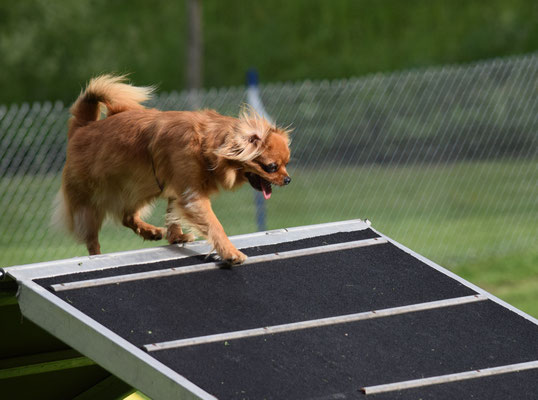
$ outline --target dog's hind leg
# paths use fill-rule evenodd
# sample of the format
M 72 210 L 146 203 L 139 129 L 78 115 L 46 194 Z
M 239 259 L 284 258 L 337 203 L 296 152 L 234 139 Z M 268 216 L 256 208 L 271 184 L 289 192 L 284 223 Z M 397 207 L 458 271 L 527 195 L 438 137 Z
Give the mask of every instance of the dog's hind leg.
M 90 256 L 93 255 L 101 254 L 100 244 L 98 238 L 98 234 L 105 216 L 89 206 L 83 206 L 73 212 L 73 232 L 77 238 L 86 244 Z
M 122 221 L 123 225 L 127 227 L 132 229 L 136 234 L 140 236 L 146 240 L 161 240 L 165 234 L 165 229 L 157 227 L 143 221 L 140 216 L 140 210 L 133 212 L 125 212 L 123 216 Z
M 177 204 L 177 199 L 173 198 L 169 198 L 168 201 L 167 213 L 166 214 L 167 239 L 170 244 L 185 243 L 194 241 L 195 237 L 192 233 L 184 233 L 181 227 L 180 220 L 180 212 L 179 208 Z

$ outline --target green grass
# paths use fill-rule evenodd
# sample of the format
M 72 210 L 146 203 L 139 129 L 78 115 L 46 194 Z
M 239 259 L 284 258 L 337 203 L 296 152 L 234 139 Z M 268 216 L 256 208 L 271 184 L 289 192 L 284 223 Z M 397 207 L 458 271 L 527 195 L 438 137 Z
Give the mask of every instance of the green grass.
M 290 166 L 293 182 L 287 188 L 275 188 L 272 198 L 266 202 L 268 229 L 272 229 L 359 218 L 369 218 L 376 229 L 529 313 L 538 317 L 538 249 L 536 245 L 538 206 L 536 188 L 538 165 L 534 159 L 525 161 L 465 162 L 437 165 L 340 167 L 294 168 Z M 1 264 L 12 265 L 85 255 L 85 246 L 75 244 L 68 238 L 47 228 L 51 202 L 59 185 L 58 176 L 4 178 L 0 183 L 2 209 L 0 238 Z M 229 235 L 256 231 L 253 191 L 247 186 L 233 193 L 222 193 L 213 200 L 215 211 Z M 127 229 L 109 224 L 103 230 L 101 240 L 103 252 L 109 252 L 161 245 L 165 242 L 144 242 Z M 162 225 L 164 204 L 159 201 L 149 222 Z M 17 199 L 8 204 L 6 199 Z
M 538 316 L 538 250 L 532 249 L 527 252 L 515 252 L 507 254 L 503 256 L 488 258 L 464 263 L 459 265 L 453 269 L 454 272 L 481 287 L 493 293 L 497 296 L 534 316 Z

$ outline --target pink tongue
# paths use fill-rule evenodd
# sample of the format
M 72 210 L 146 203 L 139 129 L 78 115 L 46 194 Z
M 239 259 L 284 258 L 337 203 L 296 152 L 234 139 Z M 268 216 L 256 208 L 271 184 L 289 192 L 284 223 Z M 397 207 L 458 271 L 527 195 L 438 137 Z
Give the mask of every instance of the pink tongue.
M 270 184 L 268 184 L 262 181 L 261 185 L 263 193 L 264 199 L 267 200 L 271 197 L 272 191 Z

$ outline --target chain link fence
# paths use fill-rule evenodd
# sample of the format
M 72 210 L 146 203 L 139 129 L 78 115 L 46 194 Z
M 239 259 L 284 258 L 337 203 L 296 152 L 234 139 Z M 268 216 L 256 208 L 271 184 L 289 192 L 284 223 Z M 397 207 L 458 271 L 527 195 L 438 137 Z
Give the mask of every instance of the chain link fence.
M 525 56 L 492 60 L 469 65 L 440 67 L 334 81 L 270 84 L 259 87 L 266 111 L 280 126 L 292 126 L 292 159 L 288 168 L 294 181 L 288 187 L 276 190 L 267 204 L 267 227 L 271 229 L 357 218 L 369 218 L 375 228 L 449 268 L 471 260 L 522 251 L 536 246 L 538 206 L 537 180 L 538 98 L 538 53 Z M 68 105 L 47 102 L 0 107 L 0 241 L 2 266 L 85 255 L 85 247 L 49 227 L 52 201 L 60 185 L 60 176 L 65 157 Z M 212 108 L 227 115 L 236 115 L 246 99 L 246 87 L 162 94 L 155 97 L 150 106 L 165 110 Z M 236 192 L 219 194 L 214 201 L 214 209 L 228 234 L 254 232 L 256 228 L 254 197 L 249 186 Z M 165 244 L 143 242 L 129 230 L 109 224 L 103 230 L 101 237 L 102 251 L 109 252 Z M 159 201 L 149 222 L 159 225 L 163 223 L 164 206 Z

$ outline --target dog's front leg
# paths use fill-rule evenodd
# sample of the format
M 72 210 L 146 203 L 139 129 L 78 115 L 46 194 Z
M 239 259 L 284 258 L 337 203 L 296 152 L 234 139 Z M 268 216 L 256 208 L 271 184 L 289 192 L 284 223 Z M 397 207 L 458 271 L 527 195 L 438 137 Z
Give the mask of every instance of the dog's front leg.
M 239 264 L 245 261 L 247 256 L 238 250 L 231 242 L 228 238 L 222 226 L 211 208 L 211 204 L 209 198 L 202 196 L 197 196 L 191 195 L 178 200 L 178 204 L 182 210 L 184 216 L 194 228 L 204 235 L 213 246 L 220 257 L 225 261 L 231 264 Z

